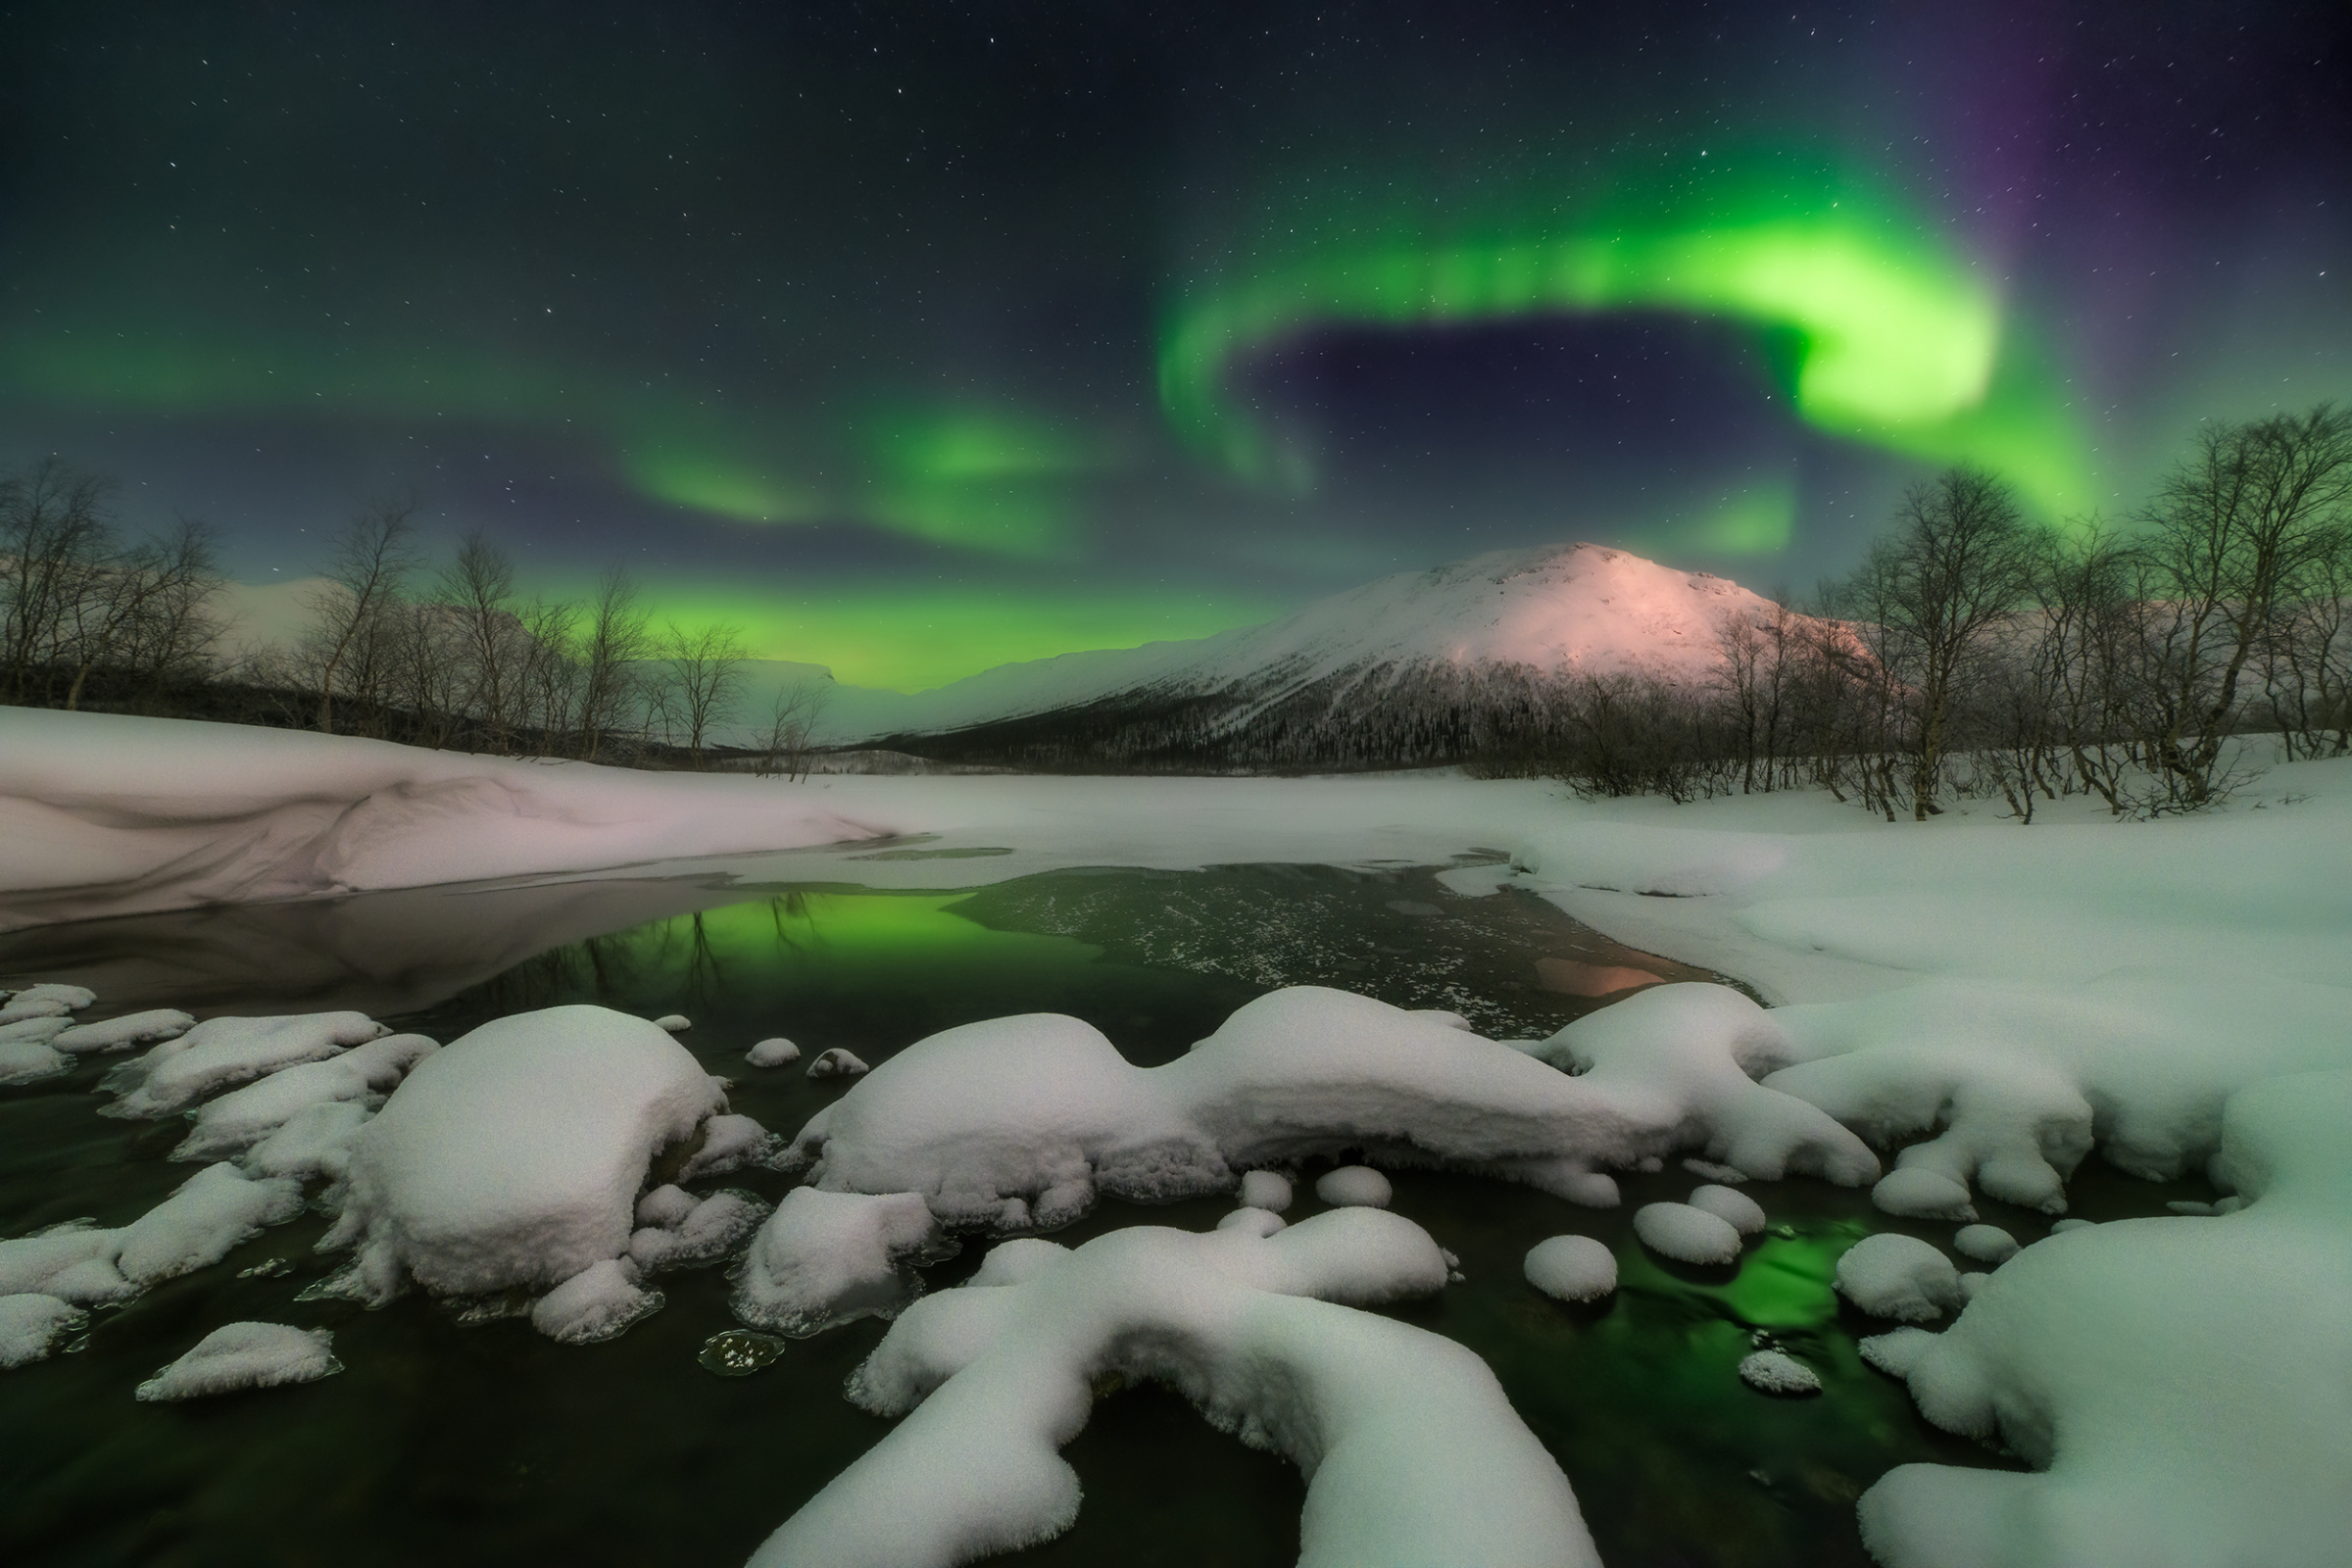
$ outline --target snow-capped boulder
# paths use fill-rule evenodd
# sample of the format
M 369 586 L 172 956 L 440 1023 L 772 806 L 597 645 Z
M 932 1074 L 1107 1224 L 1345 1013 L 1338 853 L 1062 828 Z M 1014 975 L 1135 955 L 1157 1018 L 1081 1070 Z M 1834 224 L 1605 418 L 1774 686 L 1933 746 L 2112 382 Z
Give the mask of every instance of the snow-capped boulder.
M 1732 1223 L 1717 1214 L 1684 1203 L 1661 1202 L 1644 1205 L 1634 1216 L 1635 1233 L 1644 1246 L 1663 1256 L 1693 1265 L 1717 1265 L 1737 1262 L 1742 1248 L 1741 1234 Z
M 568 1005 L 493 1020 L 419 1062 L 352 1143 L 342 1215 L 322 1246 L 356 1249 L 344 1287 L 367 1299 L 385 1299 L 409 1277 L 437 1293 L 463 1294 L 554 1287 L 594 1264 L 617 1259 L 629 1249 L 637 1198 L 657 1153 L 691 1141 L 724 1105 L 718 1087 L 684 1047 L 651 1022 L 597 1006 Z
M 1835 1288 L 1861 1310 L 1874 1316 L 1908 1322 L 1929 1322 L 1964 1304 L 1957 1270 L 1947 1256 L 1928 1242 L 1894 1232 L 1868 1235 L 1840 1256 L 1836 1269 Z
M 1556 1298 L 1576 1302 L 1594 1300 L 1614 1293 L 1618 1284 L 1618 1268 L 1614 1255 L 1604 1244 L 1592 1237 L 1574 1234 L 1551 1237 L 1530 1250 L 1523 1262 L 1524 1276 L 1533 1287 Z

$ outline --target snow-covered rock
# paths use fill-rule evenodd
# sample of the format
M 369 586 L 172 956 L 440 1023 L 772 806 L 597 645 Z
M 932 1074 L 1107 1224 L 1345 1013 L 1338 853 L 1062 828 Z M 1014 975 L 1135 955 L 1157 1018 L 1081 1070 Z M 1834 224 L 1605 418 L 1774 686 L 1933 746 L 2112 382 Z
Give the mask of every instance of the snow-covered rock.
M 724 1191 L 695 1202 L 672 1222 L 646 1221 L 646 1201 L 639 1204 L 639 1228 L 630 1235 L 628 1257 L 647 1275 L 714 1263 L 736 1251 L 771 1212 L 768 1205 L 750 1194 Z M 675 1187 L 659 1190 L 676 1193 Z
M 1817 1373 L 1781 1350 L 1767 1348 L 1754 1351 L 1740 1362 L 1737 1372 L 1743 1384 L 1760 1392 L 1781 1396 L 1801 1396 L 1821 1394 L 1823 1385 Z
M 1619 1282 L 1615 1256 L 1605 1245 L 1589 1236 L 1571 1234 L 1552 1237 L 1536 1245 L 1524 1257 L 1523 1272 L 1530 1285 L 1559 1299 L 1581 1302 L 1597 1299 L 1614 1293 Z
M 321 1060 L 307 1061 L 271 1072 L 258 1081 L 208 1102 L 195 1110 L 190 1133 L 170 1158 L 210 1160 L 230 1156 L 270 1136 L 295 1116 L 314 1107 L 339 1102 L 358 1102 L 372 1110 L 416 1063 L 440 1048 L 423 1035 L 402 1034 L 375 1039 Z
M 66 1071 L 72 1066 L 72 1058 L 48 1044 L 67 1022 L 62 1016 L 53 1020 L 31 1019 L 5 1027 L 24 1031 L 14 1038 L 0 1039 L 0 1087 L 35 1081 Z M 52 1021 L 61 1028 L 37 1031 L 29 1029 L 25 1025 Z
M 55 983 L 39 983 L 16 992 L 0 994 L 0 1028 L 39 1018 L 62 1017 L 95 1004 L 95 994 L 85 988 Z
M 816 1494 L 753 1554 L 754 1568 L 939 1568 L 1048 1540 L 1070 1526 L 1080 1503 L 1077 1476 L 1055 1451 L 1086 1424 L 1096 1378 L 1109 1372 L 1172 1382 L 1217 1425 L 1291 1455 L 1309 1475 L 1300 1532 L 1302 1568 L 1386 1568 L 1457 1562 L 1585 1568 L 1599 1562 L 1564 1476 L 1512 1411 L 1491 1371 L 1459 1344 L 1337 1301 L 1376 1302 L 1443 1288 L 1446 1262 L 1426 1232 L 1389 1211 L 1353 1208 L 1331 1210 L 1263 1238 L 1239 1229 L 1193 1234 L 1152 1227 L 1122 1228 L 1073 1250 L 1028 1242 L 1016 1266 L 914 1302 L 851 1379 L 857 1403 L 905 1420 Z
M 1894 1233 L 1879 1233 L 1864 1238 L 1841 1255 L 1836 1268 L 1835 1288 L 1861 1310 L 1874 1316 L 1907 1322 L 1930 1322 L 1964 1303 L 1958 1273 L 1949 1258 L 1934 1246 L 1915 1237 Z
M 751 1065 L 763 1068 L 787 1065 L 800 1059 L 801 1050 L 792 1040 L 781 1037 L 773 1037 L 757 1042 L 747 1054 L 746 1058 Z
M 58 1050 L 74 1054 L 108 1053 L 175 1039 L 195 1026 L 194 1016 L 178 1009 L 161 1008 L 140 1011 L 94 1023 L 73 1025 L 60 1032 L 51 1043 Z
M 1335 1168 L 1317 1179 L 1314 1190 L 1319 1200 L 1334 1206 L 1360 1206 L 1386 1208 L 1394 1199 L 1393 1185 L 1381 1172 L 1368 1166 L 1352 1165 Z
M 217 1017 L 199 1024 L 110 1072 L 104 1086 L 123 1097 L 107 1113 L 137 1118 L 158 1118 L 179 1110 L 204 1098 L 290 1066 L 320 1060 L 391 1032 L 359 1012 L 340 1011 L 276 1017 Z
M 1751 1198 L 1731 1187 L 1719 1184 L 1707 1184 L 1694 1189 L 1686 1201 L 1690 1205 L 1729 1222 L 1742 1236 L 1756 1235 L 1766 1228 L 1767 1216 L 1762 1206 Z
M 186 1180 L 171 1197 L 117 1234 L 111 1261 L 133 1284 L 145 1286 L 210 1265 L 267 1226 L 292 1218 L 301 1209 L 301 1186 L 290 1179 L 249 1179 L 233 1165 L 222 1161 L 207 1167 Z
M 686 1015 L 675 1013 L 662 1015 L 654 1020 L 655 1026 L 670 1033 L 681 1033 L 691 1028 L 691 1021 Z
M 1713 1265 L 1737 1262 L 1743 1245 L 1740 1231 L 1729 1221 L 1715 1213 L 1684 1203 L 1660 1202 L 1643 1205 L 1634 1216 L 1635 1233 L 1645 1247 L 1667 1257 L 1694 1265 Z
M 731 1308 L 744 1322 L 802 1338 L 863 1316 L 894 1317 L 921 1290 L 917 1267 L 952 1254 L 956 1250 L 918 1194 L 864 1195 L 801 1188 L 791 1191 L 755 1236 L 738 1280 Z
M 1987 1224 L 1972 1224 L 1963 1227 L 1956 1233 L 1953 1244 L 1954 1250 L 1973 1260 L 1996 1266 L 2006 1261 L 2020 1250 L 2020 1245 L 2007 1230 Z
M 728 1113 L 711 1116 L 703 1126 L 701 1144 L 677 1173 L 678 1181 L 696 1181 L 744 1169 L 773 1165 L 785 1149 L 782 1140 L 748 1115 Z
M 598 1261 L 579 1271 L 533 1303 L 529 1316 L 534 1329 L 564 1344 L 590 1344 L 612 1338 L 662 1307 L 665 1301 L 661 1292 L 642 1287 L 638 1266 L 627 1257 Z
M 1859 1354 L 1865 1363 L 1889 1376 L 1899 1379 L 1907 1378 L 1912 1368 L 1934 1344 L 1936 1334 L 1914 1326 L 1905 1326 L 1886 1333 L 1864 1338 L 1858 1344 Z
M 314 1381 L 343 1370 L 331 1352 L 332 1332 L 323 1329 L 305 1330 L 281 1324 L 245 1321 L 223 1325 L 135 1389 L 135 1398 L 144 1401 L 172 1401 Z
M 252 1176 L 288 1177 L 303 1181 L 323 1178 L 338 1180 L 347 1174 L 352 1145 L 372 1112 L 363 1104 L 345 1100 L 312 1104 L 298 1111 L 245 1152 L 237 1163 Z
M 34 1293 L 0 1294 L 0 1369 L 13 1369 L 47 1357 L 59 1342 L 87 1323 L 85 1310 L 52 1295 Z
M 806 1075 L 812 1079 L 861 1076 L 870 1070 L 867 1064 L 854 1054 L 842 1048 L 830 1048 L 819 1054 L 810 1063 Z
M 385 1299 L 410 1276 L 436 1293 L 470 1294 L 515 1288 L 545 1289 L 628 1250 L 637 1197 L 657 1153 L 692 1139 L 724 1104 L 718 1087 L 681 1044 L 646 1020 L 592 1005 L 569 1005 L 494 1019 L 419 1062 L 353 1142 L 341 1216 L 322 1246 L 356 1248 L 346 1287 L 367 1299 Z
M 1239 1200 L 1241 1205 L 1279 1214 L 1285 1212 L 1295 1200 L 1291 1179 L 1278 1172 L 1263 1169 L 1245 1172 L 1240 1180 Z
M 1711 1037 L 1690 1047 L 1676 1031 L 1686 1012 L 1723 1013 L 1726 995 L 1759 1021 L 1762 1010 L 1719 987 L 1661 987 L 1580 1021 L 1544 1046 L 1589 1067 L 1580 1077 L 1433 1017 L 1318 986 L 1279 990 L 1246 1004 L 1181 1058 L 1154 1068 L 1134 1067 L 1090 1024 L 1039 1013 L 959 1026 L 907 1047 L 808 1121 L 795 1140 L 792 1158 L 822 1189 L 920 1193 L 946 1222 L 1008 1230 L 1057 1227 L 1085 1212 L 1100 1191 L 1149 1201 L 1231 1189 L 1234 1170 L 1356 1150 L 1389 1163 L 1439 1163 L 1525 1182 L 1576 1201 L 1615 1203 L 1616 1183 L 1596 1165 L 1633 1165 L 1690 1143 L 1705 1147 L 1763 1177 L 1803 1169 L 1854 1184 L 1879 1174 L 1869 1150 L 1816 1108 L 1755 1084 L 1737 1053 L 1749 1046 Z M 1631 1026 L 1593 1027 L 1649 1004 Z M 1767 1019 L 1750 1032 L 1769 1044 Z

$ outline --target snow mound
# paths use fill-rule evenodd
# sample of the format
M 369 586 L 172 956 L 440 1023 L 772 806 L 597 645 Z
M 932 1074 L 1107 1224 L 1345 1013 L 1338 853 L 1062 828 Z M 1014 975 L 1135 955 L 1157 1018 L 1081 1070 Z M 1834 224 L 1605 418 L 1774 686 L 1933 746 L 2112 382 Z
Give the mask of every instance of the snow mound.
M 1182 1057 L 1154 1068 L 1132 1067 L 1101 1033 L 1078 1019 L 1040 1013 L 962 1025 L 908 1046 L 809 1120 L 795 1139 L 789 1164 L 828 1191 L 918 1192 L 946 1223 L 1005 1231 L 1062 1226 L 1086 1212 L 1100 1192 L 1149 1201 L 1231 1190 L 1234 1170 L 1356 1150 L 1386 1163 L 1435 1163 L 1520 1181 L 1573 1200 L 1605 1206 L 1619 1200 L 1615 1182 L 1595 1165 L 1628 1166 L 1694 1144 L 1761 1178 L 1802 1169 L 1852 1185 L 1877 1177 L 1879 1163 L 1864 1145 L 1816 1108 L 1757 1084 L 1749 1073 L 1773 1062 L 1778 1032 L 1759 1007 L 1722 987 L 1666 985 L 1581 1020 L 1535 1050 L 1587 1070 L 1575 1077 L 1517 1048 L 1484 1039 L 1438 1018 L 1324 987 L 1290 987 L 1251 1001 Z
M 1955 1250 L 1973 1260 L 1996 1266 L 2006 1261 L 2020 1250 L 2020 1245 L 2008 1231 L 1988 1224 L 1970 1224 L 1956 1232 L 1953 1244 Z
M 870 1070 L 867 1064 L 854 1054 L 842 1048 L 829 1048 L 813 1059 L 807 1070 L 807 1077 L 813 1079 L 861 1076 Z
M 679 1171 L 676 1180 L 693 1181 L 753 1167 L 772 1165 L 783 1152 L 782 1140 L 770 1133 L 754 1118 L 739 1114 L 712 1115 L 704 1125 L 700 1145 Z
M 1757 1234 L 1765 1229 L 1767 1222 L 1765 1210 L 1751 1198 L 1726 1185 L 1710 1184 L 1695 1188 L 1687 1200 L 1689 1205 L 1714 1215 L 1730 1224 L 1743 1237 Z
M 699 1201 L 695 1197 L 674 1184 L 666 1184 L 653 1190 L 638 1200 L 633 1215 L 637 1226 L 675 1229 L 693 1212 Z
M 800 1048 L 790 1040 L 779 1036 L 757 1042 L 747 1054 L 747 1060 L 752 1066 L 764 1068 L 786 1065 L 799 1060 L 801 1055 Z
M 1694 1265 L 1715 1265 L 1737 1262 L 1743 1245 L 1740 1231 L 1729 1221 L 1712 1212 L 1684 1203 L 1660 1202 L 1643 1205 L 1634 1216 L 1635 1233 L 1645 1247 L 1667 1257 Z
M 576 1273 L 533 1303 L 529 1316 L 534 1329 L 564 1344 L 592 1344 L 612 1338 L 661 1309 L 665 1302 L 661 1292 L 642 1288 L 638 1267 L 626 1258 L 601 1260 Z
M 1879 1233 L 1864 1238 L 1841 1255 L 1836 1269 L 1835 1288 L 1862 1311 L 1874 1316 L 1908 1322 L 1932 1321 L 1963 1303 L 1958 1272 L 1948 1258 L 1930 1243 L 1899 1233 Z
M 1935 1343 L 1936 1334 L 1910 1325 L 1882 1334 L 1861 1339 L 1858 1346 L 1859 1354 L 1865 1363 L 1889 1376 L 1899 1379 L 1907 1378 L 1911 1370 Z
M 301 1208 L 300 1184 L 283 1179 L 251 1179 L 224 1161 L 200 1170 L 161 1203 L 119 1233 L 112 1261 L 125 1279 L 141 1287 L 211 1265 L 265 1227 L 292 1218 Z
M 48 1042 L 66 1023 L 65 1018 L 54 1019 L 60 1029 L 34 1032 L 25 1026 L 45 1020 L 33 1019 L 5 1027 L 25 1031 L 11 1038 L 0 1038 L 0 1087 L 35 1081 L 66 1071 L 72 1066 L 72 1058 L 52 1047 Z
M 0 1242 L 0 1296 L 39 1294 L 60 1298 L 74 1305 L 93 1305 L 132 1294 L 136 1288 L 123 1279 L 114 1263 L 122 1231 L 95 1229 L 77 1222 L 36 1235 Z
M 671 1013 L 663 1015 L 653 1020 L 656 1027 L 674 1034 L 691 1029 L 691 1020 L 683 1014 Z
M 1383 1568 L 1463 1562 L 1583 1568 L 1598 1561 L 1565 1477 L 1517 1417 L 1482 1360 L 1444 1337 L 1335 1302 L 1385 1300 L 1443 1288 L 1446 1259 L 1424 1231 L 1391 1212 L 1350 1207 L 1327 1212 L 1264 1238 L 1237 1229 L 1195 1234 L 1151 1227 L 1121 1229 L 1070 1251 L 1030 1243 L 1004 1283 L 975 1282 L 914 1302 L 852 1378 L 851 1396 L 866 1409 L 906 1418 L 813 1497 L 753 1554 L 754 1568 L 939 1568 L 1048 1540 L 1069 1527 L 1080 1505 L 1078 1478 L 1056 1451 L 1086 1424 L 1097 1379 L 1108 1373 L 1170 1382 L 1220 1427 L 1293 1457 L 1309 1476 L 1300 1533 L 1302 1568 Z
M 2352 1072 L 2286 1076 L 2240 1091 L 2229 1101 L 2214 1176 L 2250 1202 L 2228 1216 L 2120 1220 L 2041 1241 L 2002 1265 L 1952 1327 L 1926 1345 L 1907 1371 L 1911 1391 L 1927 1418 L 1949 1431 L 2003 1442 L 2033 1468 L 2032 1474 L 1910 1464 L 1887 1473 L 1859 1504 L 1865 1542 L 1888 1568 L 2064 1561 L 2089 1568 L 2238 1563 L 2304 1568 L 2339 1563 L 2352 1533 L 2352 1334 L 2343 1309 L 2352 1278 Z
M 861 1195 L 802 1187 L 789 1193 L 754 1238 L 731 1305 L 736 1316 L 747 1323 L 802 1338 L 863 1316 L 895 1317 L 921 1290 L 917 1267 L 953 1254 L 956 1249 L 918 1194 Z
M 1767 1348 L 1750 1353 L 1739 1363 L 1738 1374 L 1744 1385 L 1766 1394 L 1784 1396 L 1803 1396 L 1821 1394 L 1823 1386 L 1818 1374 L 1783 1351 Z
M 1240 1206 L 1222 1216 L 1218 1222 L 1218 1229 L 1243 1229 L 1261 1237 L 1269 1236 L 1284 1228 L 1287 1223 L 1282 1216 L 1269 1210 L 1246 1206 Z
M 295 1113 L 241 1155 L 240 1166 L 253 1176 L 341 1180 L 348 1172 L 351 1147 L 372 1112 L 363 1104 L 344 1101 L 310 1105 Z
M 106 1113 L 135 1118 L 156 1118 L 175 1112 L 208 1096 L 290 1066 L 322 1059 L 391 1032 L 359 1012 L 342 1011 L 265 1018 L 218 1017 L 204 1022 L 110 1072 L 104 1086 L 123 1097 Z
M 288 1066 L 201 1105 L 193 1114 L 192 1131 L 170 1157 L 183 1160 L 216 1159 L 236 1153 L 270 1136 L 295 1116 L 314 1107 L 338 1102 L 358 1102 L 372 1110 L 416 1064 L 440 1048 L 422 1035 L 403 1034 L 376 1039 L 327 1058 Z
M 1386 1176 L 1369 1166 L 1354 1165 L 1336 1168 L 1319 1177 L 1315 1184 L 1315 1194 L 1321 1201 L 1334 1206 L 1358 1206 L 1385 1208 L 1392 1202 L 1394 1194 L 1392 1185 Z
M 689 1208 L 672 1221 L 646 1220 L 646 1201 L 639 1202 L 639 1228 L 631 1234 L 627 1257 L 646 1275 L 708 1265 L 734 1253 L 771 1212 L 767 1204 L 750 1194 L 729 1191 L 716 1194 L 697 1202 L 689 1199 Z M 675 1187 L 658 1190 L 663 1192 L 679 1192 Z
M 1970 1200 L 1970 1191 L 1965 1180 L 1922 1164 L 1900 1165 L 1873 1187 L 1872 1200 L 1876 1207 L 1900 1217 L 1973 1221 L 1978 1213 Z
M 83 1309 L 56 1297 L 37 1293 L 0 1294 L 0 1369 L 14 1369 L 48 1357 L 59 1340 L 86 1325 L 88 1315 Z
M 658 1152 L 689 1142 L 724 1104 L 719 1089 L 681 1044 L 646 1020 L 594 1005 L 568 1005 L 494 1019 L 418 1062 L 353 1142 L 341 1217 L 320 1247 L 357 1249 L 346 1286 L 364 1299 L 386 1300 L 408 1276 L 438 1294 L 551 1288 L 596 1263 L 617 1259 L 629 1248 L 636 1199 Z
M 58 1050 L 75 1054 L 106 1053 L 175 1039 L 195 1026 L 196 1020 L 188 1013 L 174 1009 L 149 1009 L 97 1023 L 74 1025 L 59 1033 L 51 1043 Z
M 13 993 L 0 993 L 0 1027 L 39 1018 L 62 1017 L 95 1004 L 95 994 L 84 988 L 54 983 L 39 983 Z
M 1553 1237 L 1538 1244 L 1526 1254 L 1523 1266 L 1525 1277 L 1532 1286 L 1556 1298 L 1578 1302 L 1597 1299 L 1615 1292 L 1619 1281 L 1616 1258 L 1605 1245 L 1591 1237 L 1571 1234 Z
M 1294 1200 L 1294 1190 L 1290 1179 L 1278 1172 L 1267 1170 L 1250 1170 L 1242 1175 L 1239 1196 L 1241 1205 L 1279 1214 L 1285 1212 Z
M 331 1352 L 331 1331 L 305 1330 L 281 1324 L 245 1321 L 222 1325 L 136 1389 L 135 1397 L 142 1401 L 172 1401 L 314 1381 L 343 1370 Z

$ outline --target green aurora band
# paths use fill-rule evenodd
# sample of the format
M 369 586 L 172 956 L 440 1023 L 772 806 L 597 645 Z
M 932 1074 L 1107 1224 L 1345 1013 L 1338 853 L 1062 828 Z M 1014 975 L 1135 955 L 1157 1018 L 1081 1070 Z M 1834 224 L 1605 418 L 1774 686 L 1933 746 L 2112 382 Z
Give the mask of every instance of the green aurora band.
M 2000 472 L 2052 516 L 2082 504 L 2093 491 L 2087 449 L 2064 393 L 1988 287 L 1893 200 L 1829 177 L 1747 176 L 1692 160 L 1706 174 L 1633 195 L 1603 192 L 1525 222 L 1462 222 L 1463 234 L 1432 239 L 1424 223 L 1300 214 L 1267 255 L 1185 294 L 1164 317 L 1157 357 L 1158 393 L 1167 417 L 1186 441 L 1249 482 L 1303 489 L 1313 478 L 1307 460 L 1250 417 L 1229 389 L 1237 363 L 1330 325 L 1423 327 L 1589 312 L 1651 310 L 1729 318 L 1763 331 L 1797 414 L 1815 429 L 1934 462 L 1973 461 Z

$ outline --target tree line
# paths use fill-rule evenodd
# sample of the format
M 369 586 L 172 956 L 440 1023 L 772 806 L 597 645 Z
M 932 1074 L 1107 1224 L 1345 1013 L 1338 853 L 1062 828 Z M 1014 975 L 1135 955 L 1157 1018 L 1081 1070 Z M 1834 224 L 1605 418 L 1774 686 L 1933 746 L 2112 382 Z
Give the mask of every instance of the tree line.
M 1998 798 L 2023 822 L 2046 802 L 2086 795 L 2121 816 L 2196 810 L 2224 801 L 2252 775 L 2243 738 L 2269 735 L 2287 759 L 2346 756 L 2352 735 L 2352 416 L 2325 404 L 2303 414 L 2203 426 L 2189 452 L 2120 525 L 2095 517 L 2036 528 L 1996 474 L 1960 466 L 1908 489 L 1862 563 L 1804 606 L 1734 613 L 1717 628 L 1721 658 L 1713 680 L 1680 684 L 1628 672 L 1560 676 L 1524 668 L 1375 668 L 1340 672 L 1268 704 L 1248 691 L 1123 694 L 1082 708 L 887 743 L 943 760 L 1054 769 L 1248 772 L 1466 764 L 1485 772 L 1556 776 L 1588 796 L 1664 795 L 1674 799 L 1820 787 L 1887 815 L 1927 819 L 1960 797 Z
M 500 755 L 533 754 L 638 765 L 706 767 L 725 757 L 787 775 L 805 770 L 830 683 L 812 678 L 787 683 L 764 712 L 748 716 L 747 654 L 734 626 L 657 624 L 639 584 L 623 566 L 608 567 L 584 601 L 520 593 L 512 557 L 479 529 L 466 535 L 448 561 L 430 562 L 415 529 L 413 502 L 368 506 L 334 539 L 305 601 L 305 621 L 294 644 L 230 655 L 214 531 L 186 520 L 163 535 L 128 539 L 113 516 L 108 484 L 53 459 L 0 478 L 0 698 L 21 705 L 82 708 L 96 695 L 109 709 L 169 715 L 228 718 Z M 718 744 L 749 718 L 758 731 L 752 746 Z

